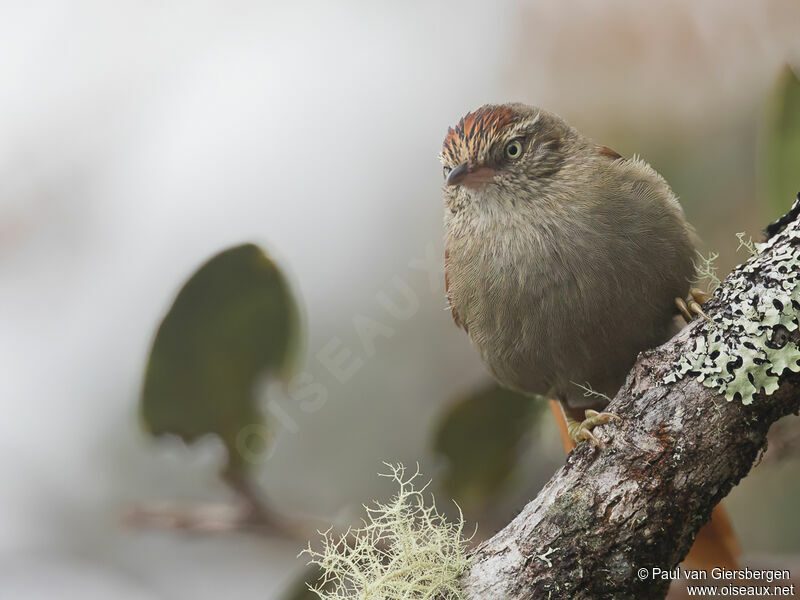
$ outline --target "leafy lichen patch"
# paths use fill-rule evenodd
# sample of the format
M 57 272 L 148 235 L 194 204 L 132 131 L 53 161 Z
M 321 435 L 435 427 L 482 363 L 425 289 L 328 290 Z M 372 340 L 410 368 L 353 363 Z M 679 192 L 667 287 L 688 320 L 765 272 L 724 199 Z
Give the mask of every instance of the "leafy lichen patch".
M 674 382 L 688 375 L 694 376 L 707 387 L 715 388 L 730 401 L 738 396 L 744 404 L 751 404 L 756 393 L 771 394 L 778 388 L 778 378 L 787 370 L 800 371 L 800 349 L 786 334 L 798 329 L 800 308 L 800 227 L 794 224 L 762 244 L 755 244 L 756 254 L 732 272 L 726 284 L 717 290 L 715 297 L 723 310 L 715 314 L 712 321 L 700 324 L 697 332 L 665 378 L 666 383 Z

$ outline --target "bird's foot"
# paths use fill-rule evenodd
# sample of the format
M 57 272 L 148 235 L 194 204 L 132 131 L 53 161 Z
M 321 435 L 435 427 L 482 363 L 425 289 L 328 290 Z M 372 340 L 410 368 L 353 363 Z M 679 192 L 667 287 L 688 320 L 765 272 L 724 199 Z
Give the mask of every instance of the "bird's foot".
M 607 412 L 599 412 L 588 408 L 585 412 L 585 420 L 578 422 L 567 415 L 567 428 L 570 439 L 577 444 L 584 440 L 588 440 L 597 447 L 602 447 L 602 443 L 598 439 L 591 431 L 597 426 L 605 424 L 614 419 L 619 420 L 619 416 L 615 414 Z
M 710 294 L 696 288 L 692 288 L 687 299 L 676 297 L 675 302 L 676 306 L 687 323 L 690 323 L 697 315 L 708 321 L 712 321 L 700 307 L 711 298 Z

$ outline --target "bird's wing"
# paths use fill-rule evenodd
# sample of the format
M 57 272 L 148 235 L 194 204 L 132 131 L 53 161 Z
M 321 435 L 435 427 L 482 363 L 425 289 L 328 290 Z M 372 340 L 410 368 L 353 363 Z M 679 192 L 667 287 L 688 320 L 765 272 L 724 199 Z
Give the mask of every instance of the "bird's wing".
M 451 311 L 452 317 L 457 327 L 461 328 L 467 331 L 467 327 L 463 325 L 456 311 L 451 299 L 449 285 L 448 267 L 449 259 L 449 253 L 447 249 L 445 249 L 445 255 L 444 259 L 445 267 L 445 282 L 446 294 L 448 305 Z

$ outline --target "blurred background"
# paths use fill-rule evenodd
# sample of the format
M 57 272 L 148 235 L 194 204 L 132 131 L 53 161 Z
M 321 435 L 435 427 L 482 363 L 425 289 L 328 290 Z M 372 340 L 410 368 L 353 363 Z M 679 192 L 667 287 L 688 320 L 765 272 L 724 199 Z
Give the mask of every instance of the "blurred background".
M 0 23 L 0 465 L 0 598 L 216 598 L 235 593 L 277 600 L 303 576 L 305 560 L 295 558 L 315 528 L 331 522 L 344 526 L 361 516 L 361 503 L 393 492 L 392 483 L 375 476 L 385 460 L 421 465 L 443 505 L 457 495 L 482 535 L 490 535 L 532 497 L 564 460 L 550 414 L 522 408 L 505 416 L 521 426 L 510 441 L 501 427 L 485 431 L 498 461 L 478 482 L 463 482 L 447 453 L 454 443 L 449 428 L 463 400 L 490 383 L 476 353 L 446 311 L 441 267 L 442 245 L 441 167 L 436 157 L 444 134 L 465 112 L 487 102 L 521 101 L 546 107 L 622 155 L 640 154 L 668 179 L 723 274 L 747 256 L 737 252 L 736 231 L 758 238 L 764 225 L 790 206 L 793 196 L 770 195 L 769 157 L 785 65 L 800 66 L 800 5 L 793 0 L 766 1 L 541 2 L 104 2 L 100 1 L 6 3 Z M 220 439 L 207 434 L 188 446 L 175 436 L 154 440 L 141 425 L 140 396 L 153 337 L 184 282 L 211 256 L 247 241 L 261 246 L 284 272 L 301 314 L 295 370 L 315 392 L 299 400 L 276 378 L 266 378 L 253 389 L 271 440 L 248 464 L 247 479 L 279 518 L 311 525 L 309 535 L 190 531 L 125 518 L 144 503 L 224 504 L 232 501 L 234 488 L 219 477 L 227 456 Z M 732 492 L 728 505 L 746 556 L 771 568 L 800 562 L 800 517 L 796 512 L 800 459 L 787 450 L 761 464 Z

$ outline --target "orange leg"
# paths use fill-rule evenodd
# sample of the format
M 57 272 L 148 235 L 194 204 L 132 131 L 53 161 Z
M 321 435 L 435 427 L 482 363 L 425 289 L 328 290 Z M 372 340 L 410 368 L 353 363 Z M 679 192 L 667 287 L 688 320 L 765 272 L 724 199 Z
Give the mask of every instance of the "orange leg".
M 571 439 L 568 432 L 565 416 L 559 402 L 550 398 L 549 405 L 552 413 L 555 419 L 561 438 L 564 449 L 567 454 L 574 448 L 576 444 Z
M 711 519 L 699 530 L 694 543 L 684 562 L 689 568 L 709 570 L 714 567 L 726 567 L 734 570 L 739 567 L 738 558 L 740 551 L 739 546 L 726 511 L 721 503 L 713 509 Z M 549 405 L 557 424 L 565 452 L 569 453 L 575 446 L 568 433 L 565 416 L 559 402 L 551 399 Z

